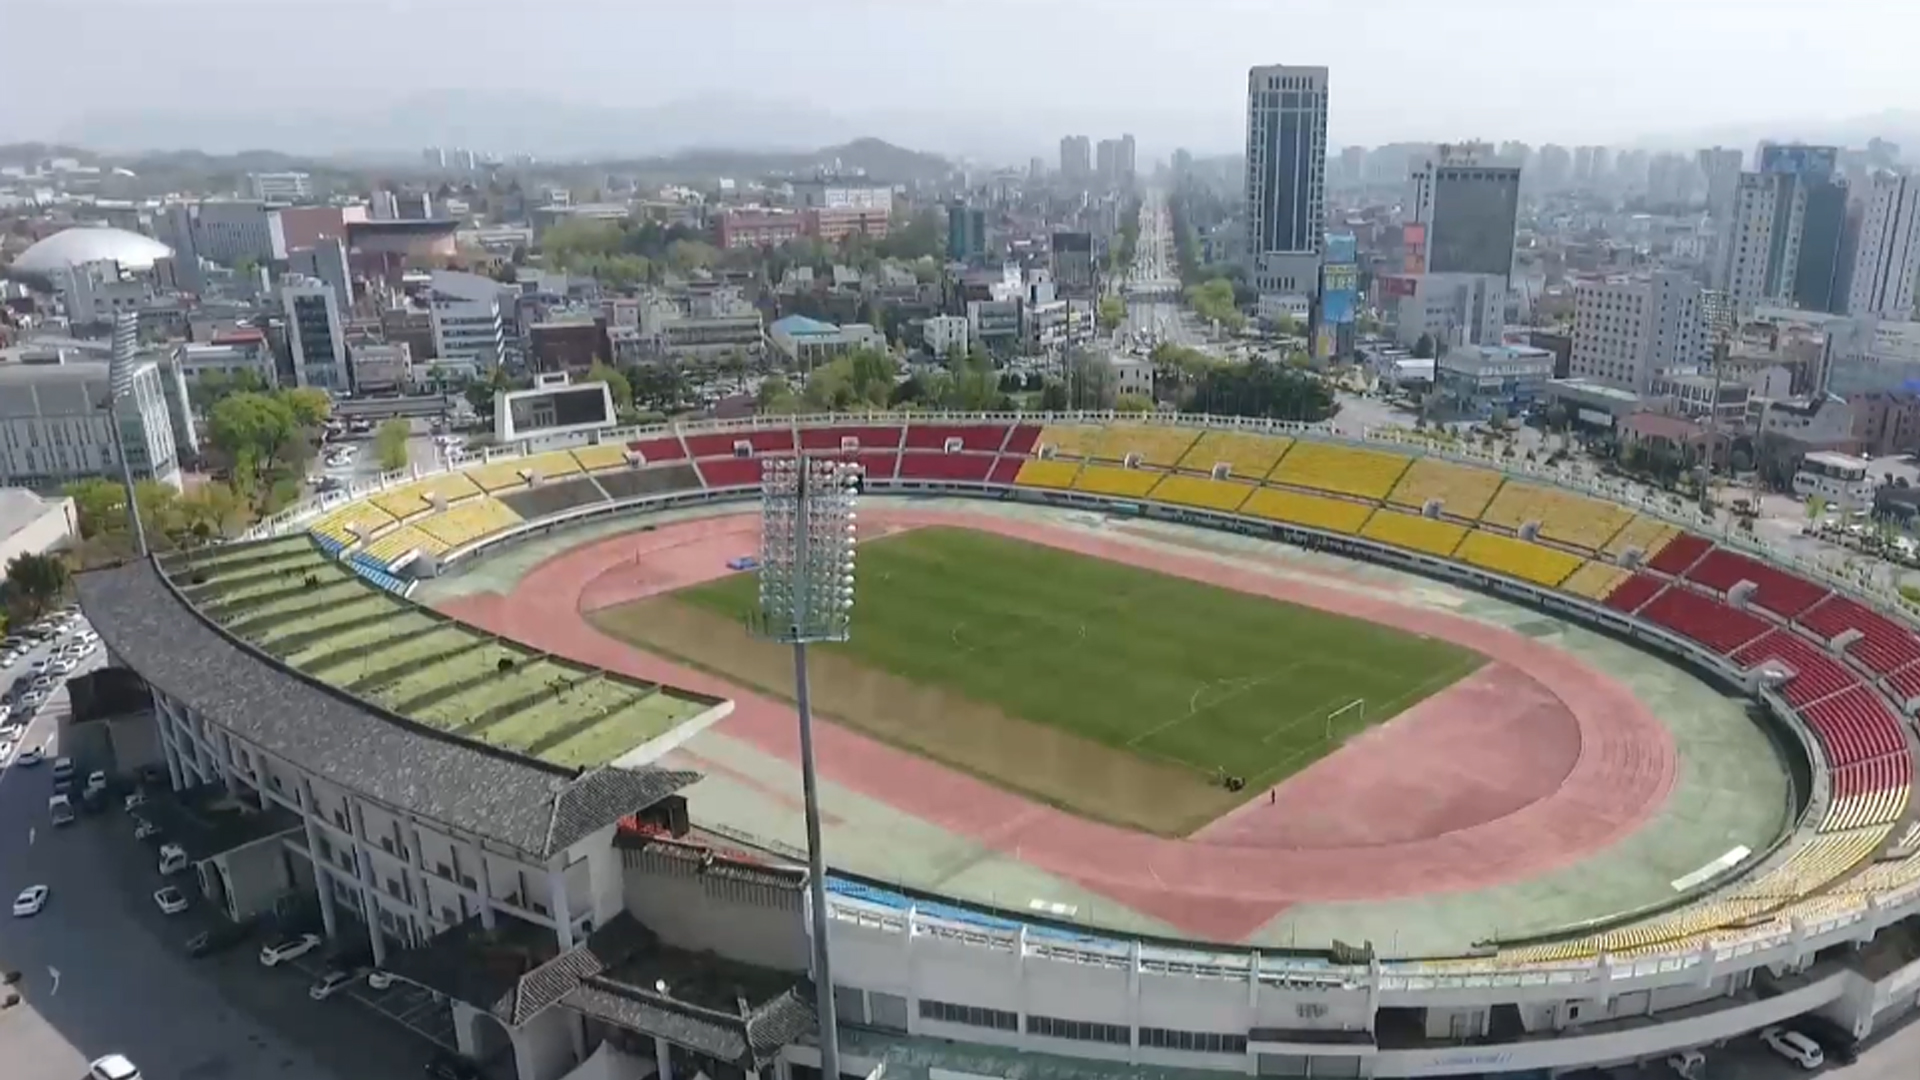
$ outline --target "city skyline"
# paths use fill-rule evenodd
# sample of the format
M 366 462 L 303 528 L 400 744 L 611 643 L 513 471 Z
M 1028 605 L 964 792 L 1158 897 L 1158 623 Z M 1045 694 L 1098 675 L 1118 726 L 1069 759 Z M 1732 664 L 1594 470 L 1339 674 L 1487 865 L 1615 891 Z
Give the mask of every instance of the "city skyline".
M 593 0 L 564 0 L 537 23 L 466 18 L 442 0 L 422 0 L 397 10 L 349 0 L 328 10 L 335 26 L 377 21 L 379 34 L 303 35 L 296 8 L 246 6 L 246 27 L 274 48 L 201 50 L 206 28 L 243 12 L 235 0 L 185 0 L 161 10 L 152 0 L 107 0 L 78 11 L 32 2 L 8 15 L 21 40 L 85 40 L 94 68 L 138 76 L 71 81 L 63 50 L 22 50 L 13 76 L 25 84 L 64 86 L 29 114 L 0 119 L 0 140 L 54 139 L 113 149 L 270 147 L 300 153 L 385 150 L 436 143 L 493 146 L 520 132 L 530 152 L 658 152 L 690 146 L 828 145 L 862 133 L 937 152 L 1024 160 L 1070 131 L 1134 131 L 1149 159 L 1183 144 L 1203 153 L 1230 152 L 1243 141 L 1240 80 L 1246 68 L 1271 62 L 1349 68 L 1346 94 L 1328 124 L 1331 146 L 1468 137 L 1617 145 L 1781 141 L 1858 142 L 1848 125 L 1880 126 L 1890 138 L 1920 127 L 1920 91 L 1907 78 L 1899 44 L 1920 28 L 1920 15 L 1883 0 L 1852 0 L 1781 35 L 1767 16 L 1792 17 L 1788 4 L 1745 5 L 1738 20 L 1718 0 L 1658 5 L 1658 37 L 1644 35 L 1653 0 L 1622 0 L 1603 19 L 1557 28 L 1501 0 L 1462 0 L 1447 11 L 1449 25 L 1472 26 L 1477 53 L 1500 63 L 1433 63 L 1433 41 L 1406 31 L 1419 9 L 1407 0 L 1385 0 L 1358 12 L 1314 0 L 1278 12 L 1233 0 L 1192 0 L 1179 19 L 1114 18 L 1158 9 L 1058 0 L 1043 4 L 985 0 L 968 20 L 937 4 L 902 13 L 867 0 L 823 0 L 800 13 L 729 0 L 685 10 L 638 11 Z M 1007 29 L 1034 43 L 1067 42 L 1016 79 L 984 80 L 967 57 L 1006 46 Z M 724 63 L 708 49 L 652 49 L 644 66 L 596 41 L 711 40 L 724 25 Z M 442 42 L 448 57 L 511 57 L 512 64 L 422 64 L 421 42 Z M 821 59 L 857 55 L 856 78 L 821 78 Z M 833 25 L 835 46 L 825 53 L 793 45 Z M 1120 80 L 1111 75 L 1113 56 L 1142 57 Z M 1577 30 L 1581 50 L 1540 47 Z M 917 38 L 944 42 L 940 50 L 897 48 Z M 193 55 L 193 64 L 155 64 L 155 56 Z M 248 84 L 275 87 L 271 96 L 232 92 Z M 310 81 L 326 93 L 287 94 Z

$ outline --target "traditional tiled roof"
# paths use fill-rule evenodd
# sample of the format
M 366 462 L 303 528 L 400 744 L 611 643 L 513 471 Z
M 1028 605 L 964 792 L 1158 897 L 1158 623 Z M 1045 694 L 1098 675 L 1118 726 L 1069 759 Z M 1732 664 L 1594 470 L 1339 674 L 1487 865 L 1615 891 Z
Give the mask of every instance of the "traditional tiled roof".
M 570 770 L 441 732 L 398 716 L 303 675 L 215 627 L 187 602 L 149 561 L 136 561 L 80 575 L 76 582 L 84 611 L 110 650 L 161 692 L 184 702 L 234 734 L 342 788 L 543 860 L 694 782 L 699 774 L 653 768 Z

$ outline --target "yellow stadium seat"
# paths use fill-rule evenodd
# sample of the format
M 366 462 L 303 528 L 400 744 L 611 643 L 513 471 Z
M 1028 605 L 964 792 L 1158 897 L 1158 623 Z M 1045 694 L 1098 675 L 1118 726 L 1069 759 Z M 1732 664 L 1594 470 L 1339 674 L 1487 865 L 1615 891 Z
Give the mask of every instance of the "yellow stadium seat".
M 1036 449 L 1047 446 L 1054 446 L 1057 456 L 1073 458 L 1084 458 L 1094 456 L 1093 451 L 1099 447 L 1104 437 L 1104 428 L 1093 425 L 1047 425 L 1042 431 L 1036 443 Z
M 1616 565 L 1594 560 L 1584 564 L 1569 577 L 1561 586 L 1564 591 L 1595 600 L 1604 600 L 1622 581 L 1631 576 L 1630 572 Z
M 1464 526 L 1451 522 L 1426 518 L 1418 515 L 1381 508 L 1372 514 L 1360 532 L 1361 536 L 1389 545 L 1443 557 L 1450 556 L 1468 531 Z
M 1294 440 L 1284 435 L 1268 435 L 1229 431 L 1205 431 L 1176 463 L 1180 469 L 1198 472 L 1210 472 L 1217 465 L 1228 464 L 1232 476 L 1240 479 L 1259 480 L 1266 478 Z
M 328 514 L 315 522 L 309 531 L 342 544 L 356 543 L 359 538 L 353 530 L 357 527 L 362 534 L 371 533 L 393 524 L 395 520 L 393 516 L 372 503 L 362 501 L 352 503 Z
M 1015 479 L 1015 484 L 1019 486 L 1059 489 L 1071 488 L 1075 478 L 1081 467 L 1080 461 L 1031 460 L 1023 463 Z
M 429 496 L 438 495 L 443 502 L 449 503 L 478 494 L 481 490 L 463 472 L 449 472 L 439 474 L 383 492 L 370 500 L 400 520 L 432 508 Z
M 1475 530 L 1469 533 L 1455 552 L 1455 557 L 1476 566 L 1546 586 L 1557 586 L 1577 570 L 1583 561 L 1580 557 L 1564 551 L 1493 533 Z
M 1197 429 L 1140 425 L 1115 424 L 1109 427 L 1095 457 L 1105 460 L 1122 461 L 1130 454 L 1137 454 L 1141 464 L 1170 469 L 1196 443 L 1199 434 Z
M 1374 509 L 1370 505 L 1346 500 L 1269 488 L 1262 488 L 1255 491 L 1241 508 L 1242 514 L 1348 534 L 1357 533 Z
M 363 549 L 364 553 L 382 563 L 389 563 L 410 551 L 421 550 L 437 555 L 447 550 L 447 545 L 423 530 L 410 525 L 403 525 L 379 537 Z
M 576 474 L 581 471 L 581 465 L 571 451 L 559 450 L 536 454 L 519 460 L 519 469 L 546 479 L 553 479 Z
M 500 500 L 488 496 L 467 501 L 440 513 L 420 519 L 415 525 L 443 545 L 443 550 L 459 547 L 520 523 L 521 517 Z
M 1089 464 L 1083 467 L 1074 482 L 1074 489 L 1090 493 L 1132 498 L 1142 498 L 1157 485 L 1165 474 L 1134 469 Z
M 1150 493 L 1151 498 L 1160 501 L 1226 512 L 1237 511 L 1256 489 L 1254 484 L 1174 474 L 1165 476 Z
M 1482 516 L 1482 521 L 1517 531 L 1528 521 L 1539 522 L 1541 537 L 1589 550 L 1602 550 L 1635 515 L 1625 507 L 1564 491 L 1510 480 L 1503 485 Z
M 1412 460 L 1406 456 L 1299 439 L 1281 459 L 1268 478 L 1273 482 L 1378 500 L 1386 497 Z
M 1605 545 L 1605 553 L 1616 558 L 1631 548 L 1640 548 L 1643 553 L 1643 562 L 1654 558 L 1680 530 L 1658 519 L 1644 516 L 1636 516 Z
M 616 443 L 576 448 L 571 453 L 580 469 L 588 472 L 624 467 L 628 464 L 625 447 Z
M 1502 483 L 1503 475 L 1493 470 L 1464 465 L 1436 458 L 1416 458 L 1389 495 L 1389 502 L 1418 509 L 1424 507 L 1429 500 L 1441 500 L 1443 515 L 1476 521 Z

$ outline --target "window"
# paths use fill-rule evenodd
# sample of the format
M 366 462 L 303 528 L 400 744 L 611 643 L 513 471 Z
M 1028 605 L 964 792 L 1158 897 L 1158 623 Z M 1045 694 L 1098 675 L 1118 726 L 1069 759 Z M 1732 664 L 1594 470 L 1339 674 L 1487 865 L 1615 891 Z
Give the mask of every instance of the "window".
M 1190 1052 L 1245 1054 L 1247 1041 L 1245 1035 L 1200 1032 L 1143 1027 L 1139 1031 L 1139 1046 Z
M 875 991 L 868 993 L 869 1013 L 867 1022 L 871 1027 L 905 1033 L 908 1027 L 906 999 L 902 996 Z
M 1125 1026 L 1031 1015 L 1026 1018 L 1026 1033 L 1036 1036 L 1125 1045 L 1130 1043 L 1129 1029 Z
M 1013 1012 L 944 1002 L 923 998 L 919 1003 L 919 1015 L 923 1019 L 1004 1031 L 1019 1031 L 1018 1015 Z

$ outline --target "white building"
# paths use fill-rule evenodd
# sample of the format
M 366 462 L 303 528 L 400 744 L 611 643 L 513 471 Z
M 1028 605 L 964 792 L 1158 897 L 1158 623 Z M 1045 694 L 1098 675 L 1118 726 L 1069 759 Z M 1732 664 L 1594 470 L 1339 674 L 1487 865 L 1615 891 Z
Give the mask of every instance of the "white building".
M 277 386 L 277 373 L 270 350 L 264 347 L 264 342 L 217 343 L 184 343 L 175 348 L 173 362 L 181 378 L 191 382 L 210 374 L 215 374 L 229 378 L 244 372 L 258 378 L 263 386 Z
M 1847 296 L 1847 314 L 1902 320 L 1913 317 L 1916 275 L 1920 273 L 1920 177 L 1882 172 L 1874 176 L 1859 194 L 1860 216 Z
M 810 209 L 845 210 L 891 213 L 893 193 L 889 186 L 829 180 L 806 180 L 793 182 L 794 199 L 800 207 Z
M 923 337 L 929 352 L 936 356 L 943 357 L 956 353 L 963 353 L 968 349 L 969 335 L 969 321 L 967 317 L 956 315 L 935 315 L 923 320 Z
M 1430 335 L 1440 349 L 1464 345 L 1499 344 L 1508 282 L 1505 276 L 1474 274 L 1427 274 L 1411 277 L 1414 287 L 1411 295 L 1396 297 L 1395 323 L 1396 341 L 1411 349 L 1422 336 Z
M 415 384 L 411 351 L 407 343 L 366 343 L 350 344 L 348 351 L 353 374 L 353 384 L 356 393 L 375 394 L 404 390 Z
M 1153 366 L 1150 360 L 1140 357 L 1116 355 L 1111 358 L 1110 363 L 1115 376 L 1116 393 L 1122 395 L 1135 395 L 1151 398 L 1153 394 Z
M 1645 394 L 1653 375 L 1691 369 L 1709 359 L 1710 341 L 1701 305 L 1702 291 L 1690 276 L 1676 271 L 1656 271 L 1648 275 L 1581 281 L 1575 288 L 1575 318 L 1569 372 L 1574 377 L 1591 379 Z
M 249 187 L 253 198 L 272 203 L 299 203 L 309 201 L 314 196 L 310 175 L 304 172 L 289 171 L 283 172 L 249 173 Z
M 1806 188 L 1792 173 L 1740 173 L 1727 219 L 1720 225 L 1713 279 L 1713 287 L 1726 293 L 1738 311 L 1744 312 L 1757 305 L 1787 303 L 1792 296 L 1805 216 Z
M 131 393 L 120 399 L 111 413 L 100 406 L 110 398 L 107 360 L 68 359 L 63 353 L 45 363 L 31 360 L 0 364 L 0 485 L 48 489 L 82 478 L 118 475 L 119 460 L 115 453 L 113 426 L 117 418 L 126 446 L 127 461 L 136 478 L 153 478 L 177 487 L 181 479 L 168 394 L 176 393 L 175 408 L 184 404 L 184 386 L 169 386 L 158 363 L 150 358 L 136 361 Z
M 353 388 L 348 364 L 344 330 L 336 296 L 332 288 L 320 280 L 290 275 L 284 280 L 280 291 L 287 322 L 287 335 L 297 386 L 318 388 L 349 393 Z
M 1248 277 L 1259 293 L 1311 294 L 1317 289 L 1323 241 L 1328 68 L 1276 65 L 1251 68 L 1248 78 L 1245 200 L 1246 204 Z
M 504 356 L 505 336 L 500 299 L 502 288 L 499 283 L 479 275 L 455 271 L 433 271 L 430 278 L 429 299 L 434 346 L 438 359 L 461 368 L 483 371 L 498 365 Z
M 858 323 L 837 325 L 792 314 L 776 321 L 767 328 L 767 337 L 774 349 L 789 361 L 807 368 L 832 361 L 836 357 L 859 348 L 886 349 L 886 339 L 871 325 Z
M 1802 499 L 1818 498 L 1841 510 L 1850 511 L 1867 509 L 1873 505 L 1875 485 L 1870 475 L 1870 462 L 1865 459 L 1835 452 L 1815 451 L 1804 455 L 1793 477 L 1793 492 Z

